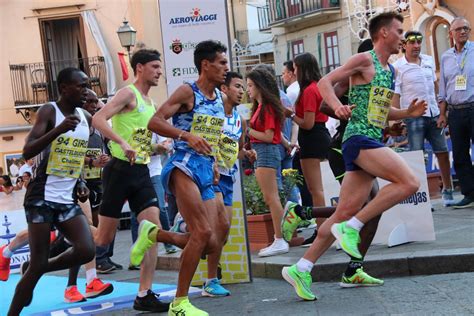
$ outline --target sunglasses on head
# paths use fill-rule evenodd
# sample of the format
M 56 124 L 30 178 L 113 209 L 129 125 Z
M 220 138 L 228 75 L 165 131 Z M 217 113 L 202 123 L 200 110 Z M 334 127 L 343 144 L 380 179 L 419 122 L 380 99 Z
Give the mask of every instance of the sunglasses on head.
M 406 42 L 414 43 L 417 42 L 419 44 L 421 44 L 423 39 L 423 36 L 421 35 L 411 35 L 406 38 Z

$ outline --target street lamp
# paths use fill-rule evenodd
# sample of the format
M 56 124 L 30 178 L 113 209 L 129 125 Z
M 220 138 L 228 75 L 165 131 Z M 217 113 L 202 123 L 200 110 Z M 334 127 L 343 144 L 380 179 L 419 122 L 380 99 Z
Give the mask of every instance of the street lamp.
M 128 24 L 128 21 L 124 19 L 123 24 L 124 25 L 121 25 L 117 31 L 118 36 L 122 47 L 126 48 L 130 59 L 130 47 L 135 45 L 136 41 L 136 30 Z

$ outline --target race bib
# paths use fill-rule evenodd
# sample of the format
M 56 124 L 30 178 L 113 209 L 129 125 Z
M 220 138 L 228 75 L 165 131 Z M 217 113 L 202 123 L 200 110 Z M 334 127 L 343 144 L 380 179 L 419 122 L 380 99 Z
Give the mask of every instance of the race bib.
M 135 163 L 140 164 L 147 164 L 150 162 L 151 142 L 152 136 L 152 132 L 145 128 L 135 128 L 133 131 L 131 136 L 129 140 L 129 144 L 136 152 L 136 156 Z
M 211 145 L 212 149 L 211 156 L 216 156 L 218 151 L 222 130 L 224 123 L 224 118 L 215 117 L 210 115 L 202 114 L 195 113 L 193 119 L 191 130 L 191 134 L 201 137 L 207 141 Z
M 465 75 L 457 75 L 455 79 L 455 91 L 465 91 L 467 88 L 467 76 Z
M 101 168 L 85 166 L 83 172 L 84 179 L 96 179 L 101 177 Z M 86 151 L 86 155 L 87 157 L 96 158 L 101 155 L 102 151 L 98 148 L 88 148 Z
M 222 134 L 219 144 L 219 150 L 217 156 L 218 163 L 220 167 L 227 169 L 231 169 L 234 165 L 238 157 L 239 147 L 238 141 L 234 140 L 223 133 Z
M 379 128 L 385 128 L 387 122 L 388 114 L 391 106 L 391 102 L 394 93 L 391 89 L 377 86 L 372 86 L 370 92 L 368 107 L 368 122 L 372 125 Z
M 88 140 L 77 139 L 72 137 L 63 136 L 59 136 L 52 142 L 48 162 L 46 173 L 50 175 L 53 175 L 61 177 L 75 178 L 79 178 L 82 172 L 84 162 L 84 158 L 87 150 Z

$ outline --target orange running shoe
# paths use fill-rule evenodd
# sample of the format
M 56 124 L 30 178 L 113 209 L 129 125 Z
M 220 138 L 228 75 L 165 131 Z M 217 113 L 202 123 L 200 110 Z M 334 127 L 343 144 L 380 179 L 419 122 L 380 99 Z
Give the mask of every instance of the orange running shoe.
M 64 301 L 67 303 L 73 303 L 86 301 L 86 298 L 78 291 L 77 286 L 71 286 L 65 290 L 64 297 Z
M 104 295 L 110 294 L 113 290 L 113 285 L 109 283 L 105 283 L 101 280 L 98 278 L 94 278 L 93 281 L 86 285 L 86 298 L 95 298 Z
M 3 245 L 5 246 L 0 247 L 0 281 L 7 281 L 9 277 L 10 271 L 10 258 L 7 258 L 3 256 L 3 251 L 7 245 Z

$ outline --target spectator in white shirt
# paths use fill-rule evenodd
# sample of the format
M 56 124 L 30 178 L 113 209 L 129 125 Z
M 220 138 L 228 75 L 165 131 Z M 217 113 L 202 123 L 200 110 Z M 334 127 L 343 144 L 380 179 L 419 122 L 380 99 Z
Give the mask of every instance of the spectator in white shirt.
M 299 94 L 299 92 L 300 88 L 296 77 L 294 68 L 293 61 L 290 60 L 283 63 L 282 78 L 283 84 L 287 87 L 286 92 L 287 95 L 291 102 L 291 103 L 293 107 L 295 103 Z
M 421 53 L 421 48 L 423 39 L 423 35 L 419 32 L 415 31 L 408 31 L 405 35 L 405 42 L 403 46 L 404 56 L 397 60 L 393 65 L 397 70 L 397 74 L 395 88 L 395 105 L 403 109 L 407 109 L 413 99 L 424 100 L 428 103 L 428 107 L 424 115 L 418 118 L 406 119 L 405 121 L 408 132 L 408 137 L 409 149 L 413 151 L 418 150 L 423 150 L 425 139 L 429 141 L 438 160 L 443 184 L 442 198 L 446 207 L 454 204 L 452 182 L 450 172 L 450 166 L 448 150 L 445 136 L 444 129 L 437 126 L 440 110 L 436 98 L 438 90 L 436 78 L 434 61 L 432 57 Z
M 26 172 L 30 172 L 28 173 L 32 174 L 33 159 L 29 159 L 20 167 L 19 171 L 19 175 L 21 176 Z

